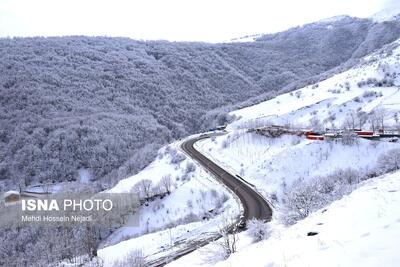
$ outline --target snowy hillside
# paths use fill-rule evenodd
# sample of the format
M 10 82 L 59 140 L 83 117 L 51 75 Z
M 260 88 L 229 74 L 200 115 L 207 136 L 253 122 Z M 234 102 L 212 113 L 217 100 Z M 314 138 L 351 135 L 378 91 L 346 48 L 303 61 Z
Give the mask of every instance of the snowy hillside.
M 132 251 L 139 250 L 148 259 L 156 259 L 161 255 L 175 252 L 169 248 L 179 249 L 176 244 L 187 242 L 195 242 L 204 237 L 211 236 L 217 232 L 222 220 L 238 216 L 242 208 L 233 195 L 222 185 L 211 178 L 209 174 L 199 167 L 182 153 L 178 151 L 180 142 L 176 142 L 161 149 L 158 153 L 158 157 L 146 168 L 138 174 L 120 181 L 116 186 L 108 191 L 113 193 L 128 192 L 137 192 L 142 200 L 144 199 L 142 181 L 148 181 L 151 196 L 148 200 L 143 202 L 138 212 L 131 218 L 127 220 L 126 226 L 120 228 L 112 234 L 104 241 L 98 254 L 106 266 L 112 266 L 119 262 L 123 265 Z M 169 180 L 169 193 L 164 196 L 160 195 L 165 184 L 165 179 Z
M 356 67 L 319 83 L 282 95 L 268 101 L 230 113 L 240 118 L 227 126 L 229 133 L 211 140 L 205 140 L 197 144 L 198 149 L 234 173 L 239 174 L 253 184 L 268 198 L 271 194 L 279 198 L 284 190 L 294 182 L 298 180 L 311 180 L 341 170 L 355 168 L 360 172 L 367 174 L 378 168 L 378 158 L 383 156 L 389 150 L 400 146 L 396 143 L 392 143 L 384 141 L 379 142 L 360 139 L 355 146 L 350 146 L 341 142 L 317 142 L 295 135 L 283 135 L 272 139 L 248 130 L 254 128 L 274 124 L 285 126 L 295 129 L 311 129 L 315 131 L 329 129 L 337 129 L 360 128 L 370 130 L 384 127 L 393 131 L 398 128 L 398 117 L 400 110 L 400 40 L 366 58 Z
M 227 42 L 232 43 L 248 42 L 252 42 L 257 41 L 255 40 L 263 35 L 261 34 L 251 34 L 253 35 L 249 35 L 237 38 L 232 39 Z
M 371 11 L 372 5 L 355 11 L 354 6 L 331 8 L 330 17 L 340 10 L 345 14 L 309 23 L 310 18 L 323 16 L 318 5 L 308 8 L 302 3 L 294 8 L 296 16 L 289 16 L 287 10 L 269 6 L 283 25 L 299 24 L 281 32 L 253 35 L 264 25 L 256 21 L 261 18 L 277 22 L 273 17 L 258 16 L 229 27 L 249 35 L 219 43 L 161 40 L 135 40 L 125 37 L 98 36 L 87 28 L 89 36 L 52 34 L 43 36 L 0 38 L 0 213 L 0 267 L 108 267 L 275 266 L 399 266 L 400 220 L 398 211 L 400 192 L 400 0 L 384 0 L 385 9 L 371 17 L 352 17 Z M 193 18 L 212 30 L 229 26 L 225 16 L 242 19 L 255 13 L 242 7 L 258 8 L 246 2 L 237 6 L 238 15 L 228 12 L 215 12 L 215 3 L 209 2 L 210 7 L 195 2 L 192 17 L 174 8 L 183 18 L 175 18 L 175 25 Z M 153 14 L 155 10 L 137 6 L 121 13 L 115 9 L 112 13 L 121 18 L 135 11 L 147 19 L 146 10 Z M 217 19 L 205 21 L 198 7 L 212 10 Z M 12 17 L 18 20 L 27 17 L 17 12 Z M 165 15 L 170 4 L 159 7 Z M 255 22 L 258 27 L 246 29 Z
M 307 129 L 315 131 L 354 129 L 397 132 L 400 106 L 400 39 L 364 59 L 355 67 L 319 83 L 277 97 L 254 106 L 231 112 L 237 119 L 226 127 L 226 133 L 196 142 L 194 147 L 233 175 L 238 175 L 270 202 L 273 208 L 272 235 L 268 240 L 253 245 L 247 231 L 238 234 L 237 252 L 227 257 L 218 258 L 218 240 L 173 262 L 171 266 L 211 265 L 230 266 L 247 266 L 249 259 L 257 259 L 251 266 L 320 266 L 327 257 L 336 257 L 345 251 L 353 256 L 329 263 L 351 266 L 371 251 L 372 258 L 364 258 L 366 265 L 371 266 L 383 257 L 389 263 L 397 257 L 393 250 L 398 228 L 398 216 L 390 212 L 398 198 L 398 172 L 380 179 L 376 177 L 398 169 L 400 165 L 400 143 L 394 138 L 378 140 L 368 140 L 350 136 L 348 140 L 344 137 L 329 141 L 308 140 L 304 134 L 281 133 L 276 135 L 258 130 L 269 125 L 278 125 L 301 132 Z M 110 192 L 136 192 L 141 200 L 139 212 L 127 220 L 127 224 L 112 233 L 101 245 L 98 255 L 105 266 L 125 266 L 138 253 L 149 262 L 171 258 L 178 250 L 191 248 L 209 237 L 214 238 L 221 229 L 221 225 L 239 216 L 243 208 L 232 192 L 212 178 L 201 166 L 191 160 L 180 148 L 181 140 L 159 150 L 157 158 L 146 168 L 136 175 L 120 181 Z M 272 251 L 263 259 L 261 250 Z M 317 232 L 315 237 L 306 236 L 309 231 Z M 345 221 L 337 218 L 349 218 L 349 214 L 358 214 Z M 382 250 L 375 253 L 377 246 Z M 130 223 L 136 219 L 136 226 Z
M 254 262 L 260 265 L 270 264 L 298 266 L 305 262 L 318 266 L 322 257 L 310 259 L 315 250 L 332 255 L 340 253 L 337 243 L 349 240 L 347 251 L 352 252 L 362 239 L 374 238 L 378 233 L 367 230 L 368 226 L 380 227 L 381 222 L 371 221 L 368 225 L 362 226 L 363 218 L 370 213 L 362 214 L 351 223 L 341 222 L 342 236 L 331 230 L 343 213 L 350 213 L 360 208 L 357 203 L 371 201 L 372 208 L 378 208 L 381 203 L 367 194 L 379 181 L 367 180 L 391 169 L 382 165 L 382 159 L 388 158 L 394 149 L 400 150 L 400 143 L 359 139 L 350 144 L 341 141 L 329 142 L 309 140 L 302 136 L 285 134 L 271 138 L 251 130 L 257 127 L 274 124 L 283 125 L 297 129 L 321 130 L 326 128 L 335 129 L 358 127 L 363 129 L 378 128 L 383 125 L 389 129 L 395 129 L 398 121 L 397 117 L 400 110 L 400 40 L 371 55 L 365 58 L 356 67 L 316 84 L 280 96 L 260 104 L 232 112 L 238 119 L 228 126 L 226 134 L 197 142 L 195 147 L 232 174 L 238 174 L 274 205 L 273 238 L 261 244 L 251 245 L 245 233 L 240 234 L 242 240 L 238 244 L 240 252 L 231 257 L 228 262 L 220 261 L 221 266 L 244 266 L 250 257 L 254 258 L 264 246 L 280 248 L 287 246 L 283 253 L 273 253 L 274 257 Z M 143 171 L 136 175 L 121 181 L 110 191 L 115 192 L 135 191 L 142 195 L 141 180 L 151 180 L 153 197 L 140 207 L 138 227 L 126 226 L 116 231 L 104 243 L 99 255 L 108 267 L 118 261 L 124 262 L 132 251 L 140 250 L 149 260 L 170 252 L 177 247 L 171 245 L 184 241 L 196 242 L 197 238 L 216 232 L 227 214 L 237 216 L 241 208 L 231 194 L 179 151 L 180 141 L 160 150 L 157 159 Z M 307 212 L 297 210 L 290 206 L 294 200 L 293 193 L 317 191 L 322 187 L 330 190 L 326 195 L 313 195 L 318 201 L 302 203 Z M 198 255 L 202 250 L 192 253 L 173 263 L 172 266 L 192 266 L 193 258 L 204 259 Z M 393 174 L 382 180 L 380 194 L 386 194 L 397 176 Z M 162 197 L 157 196 L 166 176 L 171 179 L 170 193 Z M 361 224 L 360 231 L 344 238 L 354 224 Z M 348 259 L 347 265 L 365 252 L 361 247 L 359 253 Z M 316 212 L 332 202 L 343 197 L 324 212 Z M 316 237 L 306 237 L 306 231 L 322 232 Z M 292 224 L 298 221 L 293 227 L 285 228 L 284 224 Z M 208 260 L 200 260 L 200 264 L 210 264 Z M 361 183 L 368 185 L 359 189 Z M 392 250 L 384 251 L 390 255 Z M 383 121 L 378 121 L 378 114 Z M 356 189 L 350 196 L 346 196 Z
M 295 225 L 288 228 L 280 228 L 276 225 L 271 237 L 267 240 L 262 242 L 245 246 L 227 260 L 213 265 L 204 262 L 204 253 L 200 250 L 167 266 L 180 266 L 277 266 L 359 266 L 398 266 L 399 258 L 398 251 L 400 236 L 400 217 L 397 211 L 400 200 L 400 172 L 395 173 L 364 182 L 361 187 L 342 199 L 317 212 Z M 310 232 L 318 233 L 313 236 L 306 236 Z M 240 238 L 246 239 L 245 235 Z
M 371 56 L 365 57 L 359 65 L 352 69 L 334 76 L 324 81 L 280 96 L 259 104 L 230 113 L 242 119 L 230 125 L 228 129 L 236 129 L 258 124 L 262 125 L 268 122 L 283 125 L 287 124 L 308 126 L 312 118 L 318 119 L 322 125 L 331 128 L 341 127 L 350 113 L 355 112 L 360 114 L 367 113 L 382 107 L 386 112 L 384 121 L 392 125 L 396 123 L 397 114 L 400 109 L 400 93 L 399 89 L 400 81 L 400 39 Z
M 254 184 L 261 193 L 267 198 L 283 197 L 283 192 L 298 180 L 309 181 L 328 175 L 336 171 L 354 168 L 365 173 L 377 168 L 377 159 L 393 148 L 400 148 L 400 144 L 385 142 L 375 143 L 374 141 L 362 140 L 355 146 L 348 146 L 340 143 L 334 144 L 326 142 L 317 142 L 294 136 L 285 135 L 279 138 L 268 138 L 252 133 L 235 132 L 218 138 L 214 142 L 204 141 L 197 144 L 198 149 L 233 173 L 237 173 L 250 183 Z
M 268 125 L 279 125 L 298 131 L 309 129 L 315 131 L 339 131 L 356 128 L 375 131 L 398 132 L 398 115 L 400 111 L 400 39 L 380 51 L 366 57 L 355 67 L 321 82 L 252 106 L 232 112 L 238 119 L 227 126 L 227 134 L 197 142 L 196 147 L 208 157 L 233 174 L 238 174 L 274 205 L 274 218 L 270 225 L 273 229 L 271 238 L 252 245 L 247 232 L 239 234 L 238 252 L 234 253 L 225 261 L 211 261 L 205 256 L 209 250 L 218 250 L 217 246 L 212 244 L 170 264 L 172 266 L 248 266 L 250 261 L 252 266 L 359 266 L 375 266 L 382 262 L 386 266 L 395 266 L 399 259 L 395 249 L 398 245 L 400 218 L 395 211 L 399 201 L 400 172 L 383 175 L 399 168 L 400 144 L 393 138 L 370 140 L 353 137 L 349 143 L 345 137 L 328 141 L 309 140 L 303 135 L 257 131 Z M 306 235 L 313 231 L 314 236 Z
M 394 19 L 397 18 L 395 17 L 400 18 L 400 5 L 398 1 L 396 0 L 391 0 L 393 1 L 388 1 L 385 6 L 384 9 L 379 12 L 378 12 L 372 16 L 372 19 L 377 22 L 389 21 Z

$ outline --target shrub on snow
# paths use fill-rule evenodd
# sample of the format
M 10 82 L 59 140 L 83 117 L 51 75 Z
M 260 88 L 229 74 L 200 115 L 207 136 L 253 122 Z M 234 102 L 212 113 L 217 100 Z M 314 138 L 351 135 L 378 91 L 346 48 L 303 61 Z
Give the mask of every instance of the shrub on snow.
M 362 177 L 361 173 L 354 169 L 350 168 L 345 168 L 347 169 L 339 169 L 335 171 L 330 175 L 328 176 L 333 182 L 334 180 L 336 184 L 338 182 L 341 184 L 350 185 L 359 183 Z
M 393 171 L 398 170 L 400 169 L 400 148 L 395 148 L 397 149 L 392 149 L 390 150 L 386 153 L 382 155 L 378 158 L 378 163 L 379 173 L 385 173 Z
M 186 159 L 185 155 L 181 153 L 176 151 L 177 150 L 171 150 L 170 156 L 171 154 L 171 159 L 170 163 L 173 164 L 177 164 L 181 162 Z
M 188 173 L 194 172 L 196 169 L 196 167 L 194 163 L 190 162 L 188 162 L 186 166 L 186 168 L 185 172 Z
M 282 217 L 283 222 L 288 225 L 292 224 L 307 217 L 311 213 L 325 206 L 329 203 L 340 198 L 349 192 L 353 186 L 359 182 L 364 174 L 353 169 L 349 168 L 347 169 L 340 169 L 327 176 L 315 178 L 312 182 L 307 182 L 302 179 L 296 181 L 286 190 L 282 201 L 284 205 L 284 217 Z
M 306 218 L 309 214 L 313 211 L 320 201 L 319 199 L 321 195 L 317 192 L 312 184 L 308 184 L 302 179 L 298 179 L 300 180 L 295 181 L 291 187 L 287 191 L 283 199 L 284 204 L 286 208 L 284 220 L 285 224 L 292 224 L 299 220 Z
M 357 136 L 354 132 L 350 131 L 346 131 L 342 133 L 342 136 L 341 141 L 343 145 L 348 145 L 350 146 L 358 143 L 358 139 L 359 140 Z
M 263 222 L 263 221 L 253 218 L 254 219 L 249 220 L 247 224 L 248 231 L 247 232 L 254 242 L 258 242 L 265 239 L 269 238 L 270 234 L 271 234 L 271 230 L 268 224 Z
M 124 259 L 116 261 L 113 265 L 113 267 L 144 267 L 145 265 L 145 257 L 142 251 L 140 250 L 134 250 L 132 251 L 126 255 Z

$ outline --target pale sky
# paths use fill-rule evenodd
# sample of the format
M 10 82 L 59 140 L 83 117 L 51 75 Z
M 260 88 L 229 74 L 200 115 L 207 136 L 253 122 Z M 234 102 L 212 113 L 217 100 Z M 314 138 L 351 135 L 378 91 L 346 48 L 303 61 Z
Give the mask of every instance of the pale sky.
M 27 36 L 60 36 L 64 35 L 115 36 L 122 36 L 137 39 L 154 40 L 161 39 L 173 41 L 195 41 L 218 42 L 224 41 L 250 34 L 275 32 L 321 19 L 338 15 L 346 14 L 359 17 L 367 17 L 381 10 L 386 0 L 237 0 L 115 0 L 111 1 L 101 0 L 0 0 L 0 37 Z

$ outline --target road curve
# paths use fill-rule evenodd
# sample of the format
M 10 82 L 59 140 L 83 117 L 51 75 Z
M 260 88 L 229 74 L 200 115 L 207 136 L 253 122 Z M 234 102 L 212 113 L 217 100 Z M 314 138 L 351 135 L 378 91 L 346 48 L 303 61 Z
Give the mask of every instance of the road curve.
M 204 168 L 211 173 L 214 177 L 216 179 L 227 186 L 235 193 L 242 203 L 244 210 L 244 218 L 246 221 L 250 219 L 255 218 L 266 221 L 270 221 L 272 216 L 272 210 L 269 205 L 268 202 L 246 183 L 243 179 L 239 179 L 226 171 L 194 148 L 194 145 L 197 141 L 221 134 L 220 132 L 215 134 L 209 134 L 187 140 L 181 144 L 181 149 L 186 152 L 189 157 L 196 161 Z M 147 262 L 147 266 L 153 267 L 154 266 L 160 267 L 173 260 L 175 260 L 215 240 L 215 235 L 193 244 L 187 244 L 187 246 L 179 249 L 172 255 L 162 256 L 153 261 Z M 235 228 L 236 225 L 231 225 L 231 229 Z
M 244 181 L 239 179 L 223 169 L 194 148 L 194 145 L 197 141 L 221 134 L 208 134 L 202 136 L 190 139 L 182 143 L 181 147 L 189 156 L 200 164 L 213 175 L 216 179 L 224 184 L 234 192 L 239 198 L 244 208 L 244 219 L 247 220 L 254 218 L 266 221 L 270 221 L 272 216 L 272 209 L 266 200 Z

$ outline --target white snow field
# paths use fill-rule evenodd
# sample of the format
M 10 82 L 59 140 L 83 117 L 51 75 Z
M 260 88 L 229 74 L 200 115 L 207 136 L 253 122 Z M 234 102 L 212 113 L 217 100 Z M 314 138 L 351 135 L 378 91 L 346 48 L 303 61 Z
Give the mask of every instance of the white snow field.
M 283 190 L 299 179 L 309 181 L 318 177 L 328 175 L 340 169 L 354 168 L 359 171 L 367 172 L 376 168 L 379 156 L 386 153 L 389 149 L 400 148 L 400 144 L 395 143 L 370 141 L 361 139 L 358 144 L 350 146 L 339 143 L 308 140 L 302 137 L 286 135 L 276 138 L 269 138 L 253 133 L 246 133 L 242 131 L 237 131 L 218 137 L 213 141 L 207 139 L 198 143 L 196 147 L 214 161 L 234 174 L 238 174 L 256 187 L 268 200 L 271 194 L 276 194 L 280 198 Z
M 337 170 L 351 168 L 363 174 L 380 168 L 378 159 L 392 149 L 400 148 L 399 144 L 382 140 L 372 141 L 360 139 L 354 145 L 346 145 L 339 141 L 314 141 L 294 135 L 284 135 L 277 137 L 266 137 L 247 130 L 273 124 L 312 129 L 319 128 L 341 129 L 348 128 L 351 123 L 351 116 L 355 117 L 355 126 L 364 129 L 378 128 L 373 114 L 380 114 L 386 129 L 398 129 L 398 114 L 400 110 L 400 39 L 383 49 L 365 58 L 355 67 L 319 83 L 285 94 L 253 106 L 232 112 L 238 119 L 227 126 L 227 134 L 196 143 L 197 148 L 233 174 L 237 174 L 253 185 L 264 196 L 274 204 L 274 218 L 270 224 L 273 229 L 272 238 L 252 245 L 245 233 L 239 234 L 238 252 L 234 253 L 226 260 L 214 261 L 206 256 L 208 250 L 217 250 L 216 244 L 211 244 L 169 264 L 168 266 L 345 266 L 398 266 L 400 259 L 398 252 L 400 232 L 400 214 L 397 210 L 400 202 L 400 172 L 385 175 L 364 181 L 352 186 L 353 192 L 321 209 L 314 212 L 304 219 L 289 227 L 283 226 L 282 219 L 285 215 L 280 202 L 284 194 L 293 182 L 300 179 L 305 183 L 331 174 Z M 357 117 L 356 112 L 367 117 L 362 120 Z M 317 232 L 315 236 L 307 236 L 307 232 Z
M 372 16 L 372 18 L 373 20 L 378 22 L 387 21 L 393 20 L 396 15 L 400 14 L 400 8 L 398 0 L 387 0 L 385 4 L 385 5 L 384 9 L 379 12 L 378 12 Z
M 360 63 L 353 68 L 314 85 L 310 85 L 292 92 L 280 95 L 272 99 L 259 104 L 238 110 L 230 113 L 242 118 L 227 126 L 229 130 L 251 127 L 264 124 L 268 122 L 283 125 L 308 125 L 312 118 L 318 119 L 322 125 L 331 128 L 341 127 L 351 111 L 369 113 L 377 108 L 386 110 L 385 119 L 388 124 L 397 124 L 395 115 L 400 109 L 400 92 L 399 88 L 400 82 L 400 39 L 375 53 L 362 59 Z M 367 121 L 367 125 L 371 123 Z
M 356 144 L 348 145 L 337 142 L 312 141 L 295 135 L 284 135 L 273 138 L 246 131 L 251 128 L 272 124 L 287 125 L 291 127 L 328 128 L 340 129 L 349 125 L 353 116 L 355 126 L 366 129 L 379 127 L 375 114 L 379 114 L 384 124 L 392 129 L 397 129 L 400 106 L 400 39 L 383 49 L 363 59 L 353 68 L 319 83 L 285 94 L 253 106 L 232 112 L 238 119 L 227 126 L 227 134 L 199 142 L 195 146 L 210 158 L 232 173 L 240 175 L 265 197 L 274 204 L 273 235 L 267 240 L 252 245 L 245 231 L 239 235 L 238 252 L 234 253 L 226 261 L 210 260 L 207 250 L 216 250 L 214 242 L 169 264 L 171 266 L 304 266 L 377 266 L 378 262 L 386 266 L 396 266 L 400 259 L 396 252 L 399 244 L 400 226 L 400 215 L 397 211 L 400 198 L 400 172 L 365 181 L 351 187 L 355 191 L 289 227 L 282 226 L 281 219 L 284 215 L 280 202 L 284 194 L 294 181 L 308 182 L 329 175 L 337 170 L 351 168 L 362 173 L 373 171 L 378 167 L 378 159 L 392 148 L 400 148 L 400 144 L 386 141 L 371 141 L 360 139 Z M 171 194 L 141 206 L 139 216 L 140 225 L 136 227 L 122 227 L 107 239 L 98 253 L 107 266 L 112 266 L 115 261 L 122 260 L 131 252 L 139 248 L 149 260 L 171 253 L 185 240 L 195 242 L 216 232 L 227 216 L 237 216 L 242 208 L 229 191 L 215 181 L 199 165 L 195 170 L 187 171 L 190 160 L 185 159 L 172 163 L 174 155 L 166 150 L 179 150 L 179 141 L 167 148 L 163 148 L 154 162 L 139 174 L 120 181 L 110 192 L 128 192 L 134 190 L 134 185 L 144 179 L 150 179 L 155 186 L 166 174 L 172 177 L 173 184 Z M 319 232 L 314 236 L 306 236 L 309 231 Z M 226 195 L 226 199 L 222 204 L 217 201 Z M 202 220 L 205 215 L 209 216 L 209 220 Z
M 196 169 L 188 173 L 186 169 L 188 164 L 193 162 L 189 159 L 185 159 L 178 163 L 171 163 L 171 156 L 168 150 L 179 149 L 180 142 L 176 142 L 160 150 L 158 158 L 140 173 L 121 181 L 108 192 L 133 192 L 136 184 L 144 179 L 150 179 L 155 186 L 165 176 L 170 175 L 173 182 L 170 194 L 162 198 L 158 198 L 140 207 L 139 212 L 135 215 L 140 224 L 136 225 L 129 224 L 118 229 L 102 244 L 102 248 L 98 252 L 99 257 L 104 261 L 104 266 L 112 266 L 117 261 L 122 261 L 130 253 L 135 250 L 141 250 L 148 260 L 160 256 L 169 254 L 181 247 L 174 244 L 189 241 L 195 242 L 216 234 L 222 221 L 228 218 L 234 218 L 238 216 L 242 209 L 239 201 L 222 185 L 217 182 L 206 172 L 200 167 L 196 165 Z
M 400 196 L 400 171 L 363 182 L 362 186 L 340 200 L 334 202 L 327 207 L 312 214 L 307 218 L 288 228 L 275 227 L 272 237 L 264 241 L 246 246 L 235 253 L 226 261 L 221 261 L 215 264 L 207 264 L 202 253 L 201 249 L 166 266 L 174 267 L 181 266 L 253 266 L 268 266 L 297 267 L 308 266 L 312 267 L 329 266 L 359 266 L 370 267 L 377 266 L 394 267 L 399 265 L 400 216 L 399 210 Z M 306 236 L 310 231 L 319 233 L 314 236 Z

